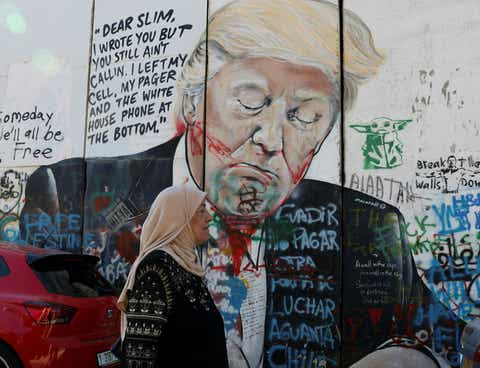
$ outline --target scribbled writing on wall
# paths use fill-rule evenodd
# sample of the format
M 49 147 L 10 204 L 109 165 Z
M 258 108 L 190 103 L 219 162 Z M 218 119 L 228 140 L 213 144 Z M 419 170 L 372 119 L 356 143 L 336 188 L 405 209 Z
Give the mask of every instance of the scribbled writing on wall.
M 414 202 L 417 195 L 415 193 L 413 185 L 408 182 L 397 180 L 393 178 L 386 178 L 381 176 L 369 175 L 364 175 L 352 173 L 349 183 L 349 187 L 372 196 L 378 199 L 399 204 Z
M 415 182 L 416 189 L 423 192 L 450 193 L 456 193 L 463 190 L 467 190 L 480 187 L 480 161 L 475 159 L 470 155 L 466 157 L 462 156 L 450 155 L 446 157 L 441 156 L 436 159 L 424 160 L 417 160 L 417 166 Z
M 480 273 L 479 253 L 480 245 L 480 231 L 476 220 L 480 210 L 478 192 L 448 195 L 440 194 L 432 196 L 423 214 L 417 214 L 413 222 L 404 224 L 404 232 L 408 237 L 410 248 L 415 260 L 416 270 L 428 291 L 415 304 L 414 320 L 410 324 L 415 328 L 422 328 L 430 336 L 425 343 L 433 350 L 441 355 L 454 367 L 460 366 L 460 336 L 465 323 L 478 316 L 478 298 L 480 294 L 480 284 L 478 280 Z
M 362 356 L 362 349 L 376 348 L 380 344 L 392 344 L 396 346 L 414 347 L 419 345 L 427 347 L 442 356 L 454 367 L 459 367 L 458 340 L 462 325 L 455 316 L 454 308 L 436 293 L 436 288 L 430 288 L 422 284 L 421 278 L 426 280 L 422 271 L 431 268 L 417 259 L 416 266 L 413 262 L 410 253 L 416 255 L 438 250 L 434 245 L 427 249 L 426 239 L 430 239 L 436 224 L 431 213 L 423 216 L 416 216 L 414 223 L 405 223 L 400 213 L 390 206 L 353 194 L 353 204 L 346 209 L 344 220 L 345 230 L 344 255 L 342 259 L 347 271 L 343 274 L 344 296 L 348 301 L 344 306 L 344 323 L 343 328 L 344 356 L 347 362 L 355 361 L 357 356 Z
M 55 122 L 55 115 L 52 111 L 45 110 L 40 106 L 34 105 L 30 110 L 16 111 L 7 111 L 4 109 L 0 109 L 0 145 L 5 149 L 0 149 L 0 164 L 4 159 L 19 165 L 32 162 L 44 162 L 58 156 L 57 150 L 60 142 L 64 141 L 65 133 L 60 122 Z
M 341 277 L 338 268 L 341 240 L 339 230 L 340 225 L 338 204 L 330 202 L 315 206 L 302 206 L 292 203 L 287 203 L 278 209 L 268 231 L 270 240 L 267 244 L 267 288 L 269 296 L 268 314 L 265 333 L 266 349 L 266 359 L 270 367 L 311 367 L 334 366 L 339 364 L 338 352 L 340 333 L 338 329 L 339 295 L 338 281 Z
M 187 58 L 187 54 L 176 51 L 176 45 L 192 28 L 192 24 L 182 24 L 172 8 L 141 13 L 135 16 L 130 16 L 95 27 L 92 48 L 91 72 L 89 83 L 87 137 L 87 146 L 103 145 L 112 142 L 122 142 L 131 137 L 152 137 L 160 132 L 162 124 L 166 123 L 173 106 L 175 81 Z

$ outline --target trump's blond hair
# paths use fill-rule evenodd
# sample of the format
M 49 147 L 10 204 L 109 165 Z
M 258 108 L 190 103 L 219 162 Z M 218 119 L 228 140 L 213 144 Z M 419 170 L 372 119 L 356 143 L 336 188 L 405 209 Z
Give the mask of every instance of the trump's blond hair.
M 334 87 L 334 94 L 332 102 L 336 111 L 335 120 L 340 108 L 340 50 L 339 9 L 336 5 L 324 0 L 236 0 L 223 7 L 211 15 L 208 22 L 208 31 L 204 33 L 190 57 L 179 79 L 179 97 L 183 94 L 202 96 L 205 80 L 205 65 L 208 46 L 208 59 L 207 80 L 213 78 L 226 62 L 233 59 L 256 57 L 268 57 L 319 68 L 328 78 Z M 375 48 L 371 32 L 364 22 L 351 11 L 343 10 L 344 36 L 343 40 L 344 106 L 346 110 L 351 108 L 356 98 L 358 85 L 375 75 L 383 60 L 383 56 Z

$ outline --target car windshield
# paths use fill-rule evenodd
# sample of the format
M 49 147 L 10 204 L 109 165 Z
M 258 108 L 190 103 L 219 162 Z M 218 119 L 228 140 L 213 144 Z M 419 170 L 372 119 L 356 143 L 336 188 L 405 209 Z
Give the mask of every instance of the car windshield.
M 88 297 L 109 296 L 118 295 L 118 292 L 113 287 L 95 268 L 94 264 L 87 257 L 77 256 L 73 257 L 69 256 L 64 257 L 56 255 L 43 258 L 30 263 L 30 266 L 50 294 L 51 293 L 75 297 Z

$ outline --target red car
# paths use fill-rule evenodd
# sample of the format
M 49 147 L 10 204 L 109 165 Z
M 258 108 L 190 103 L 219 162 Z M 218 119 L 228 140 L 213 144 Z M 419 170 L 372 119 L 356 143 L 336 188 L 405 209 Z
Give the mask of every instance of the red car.
M 58 368 L 67 368 L 111 367 L 120 365 L 109 349 L 118 337 L 120 329 L 120 314 L 115 305 L 117 298 L 115 289 L 94 269 L 99 258 L 87 255 L 78 255 L 60 251 L 0 243 L 0 368 Z

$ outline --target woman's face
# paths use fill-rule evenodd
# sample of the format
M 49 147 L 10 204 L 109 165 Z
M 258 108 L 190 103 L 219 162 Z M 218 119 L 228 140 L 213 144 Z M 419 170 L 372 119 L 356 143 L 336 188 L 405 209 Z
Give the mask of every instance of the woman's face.
M 206 209 L 205 201 L 204 199 L 197 209 L 190 223 L 195 239 L 196 244 L 202 244 L 206 242 L 209 238 L 209 224 L 212 219 L 212 217 Z

